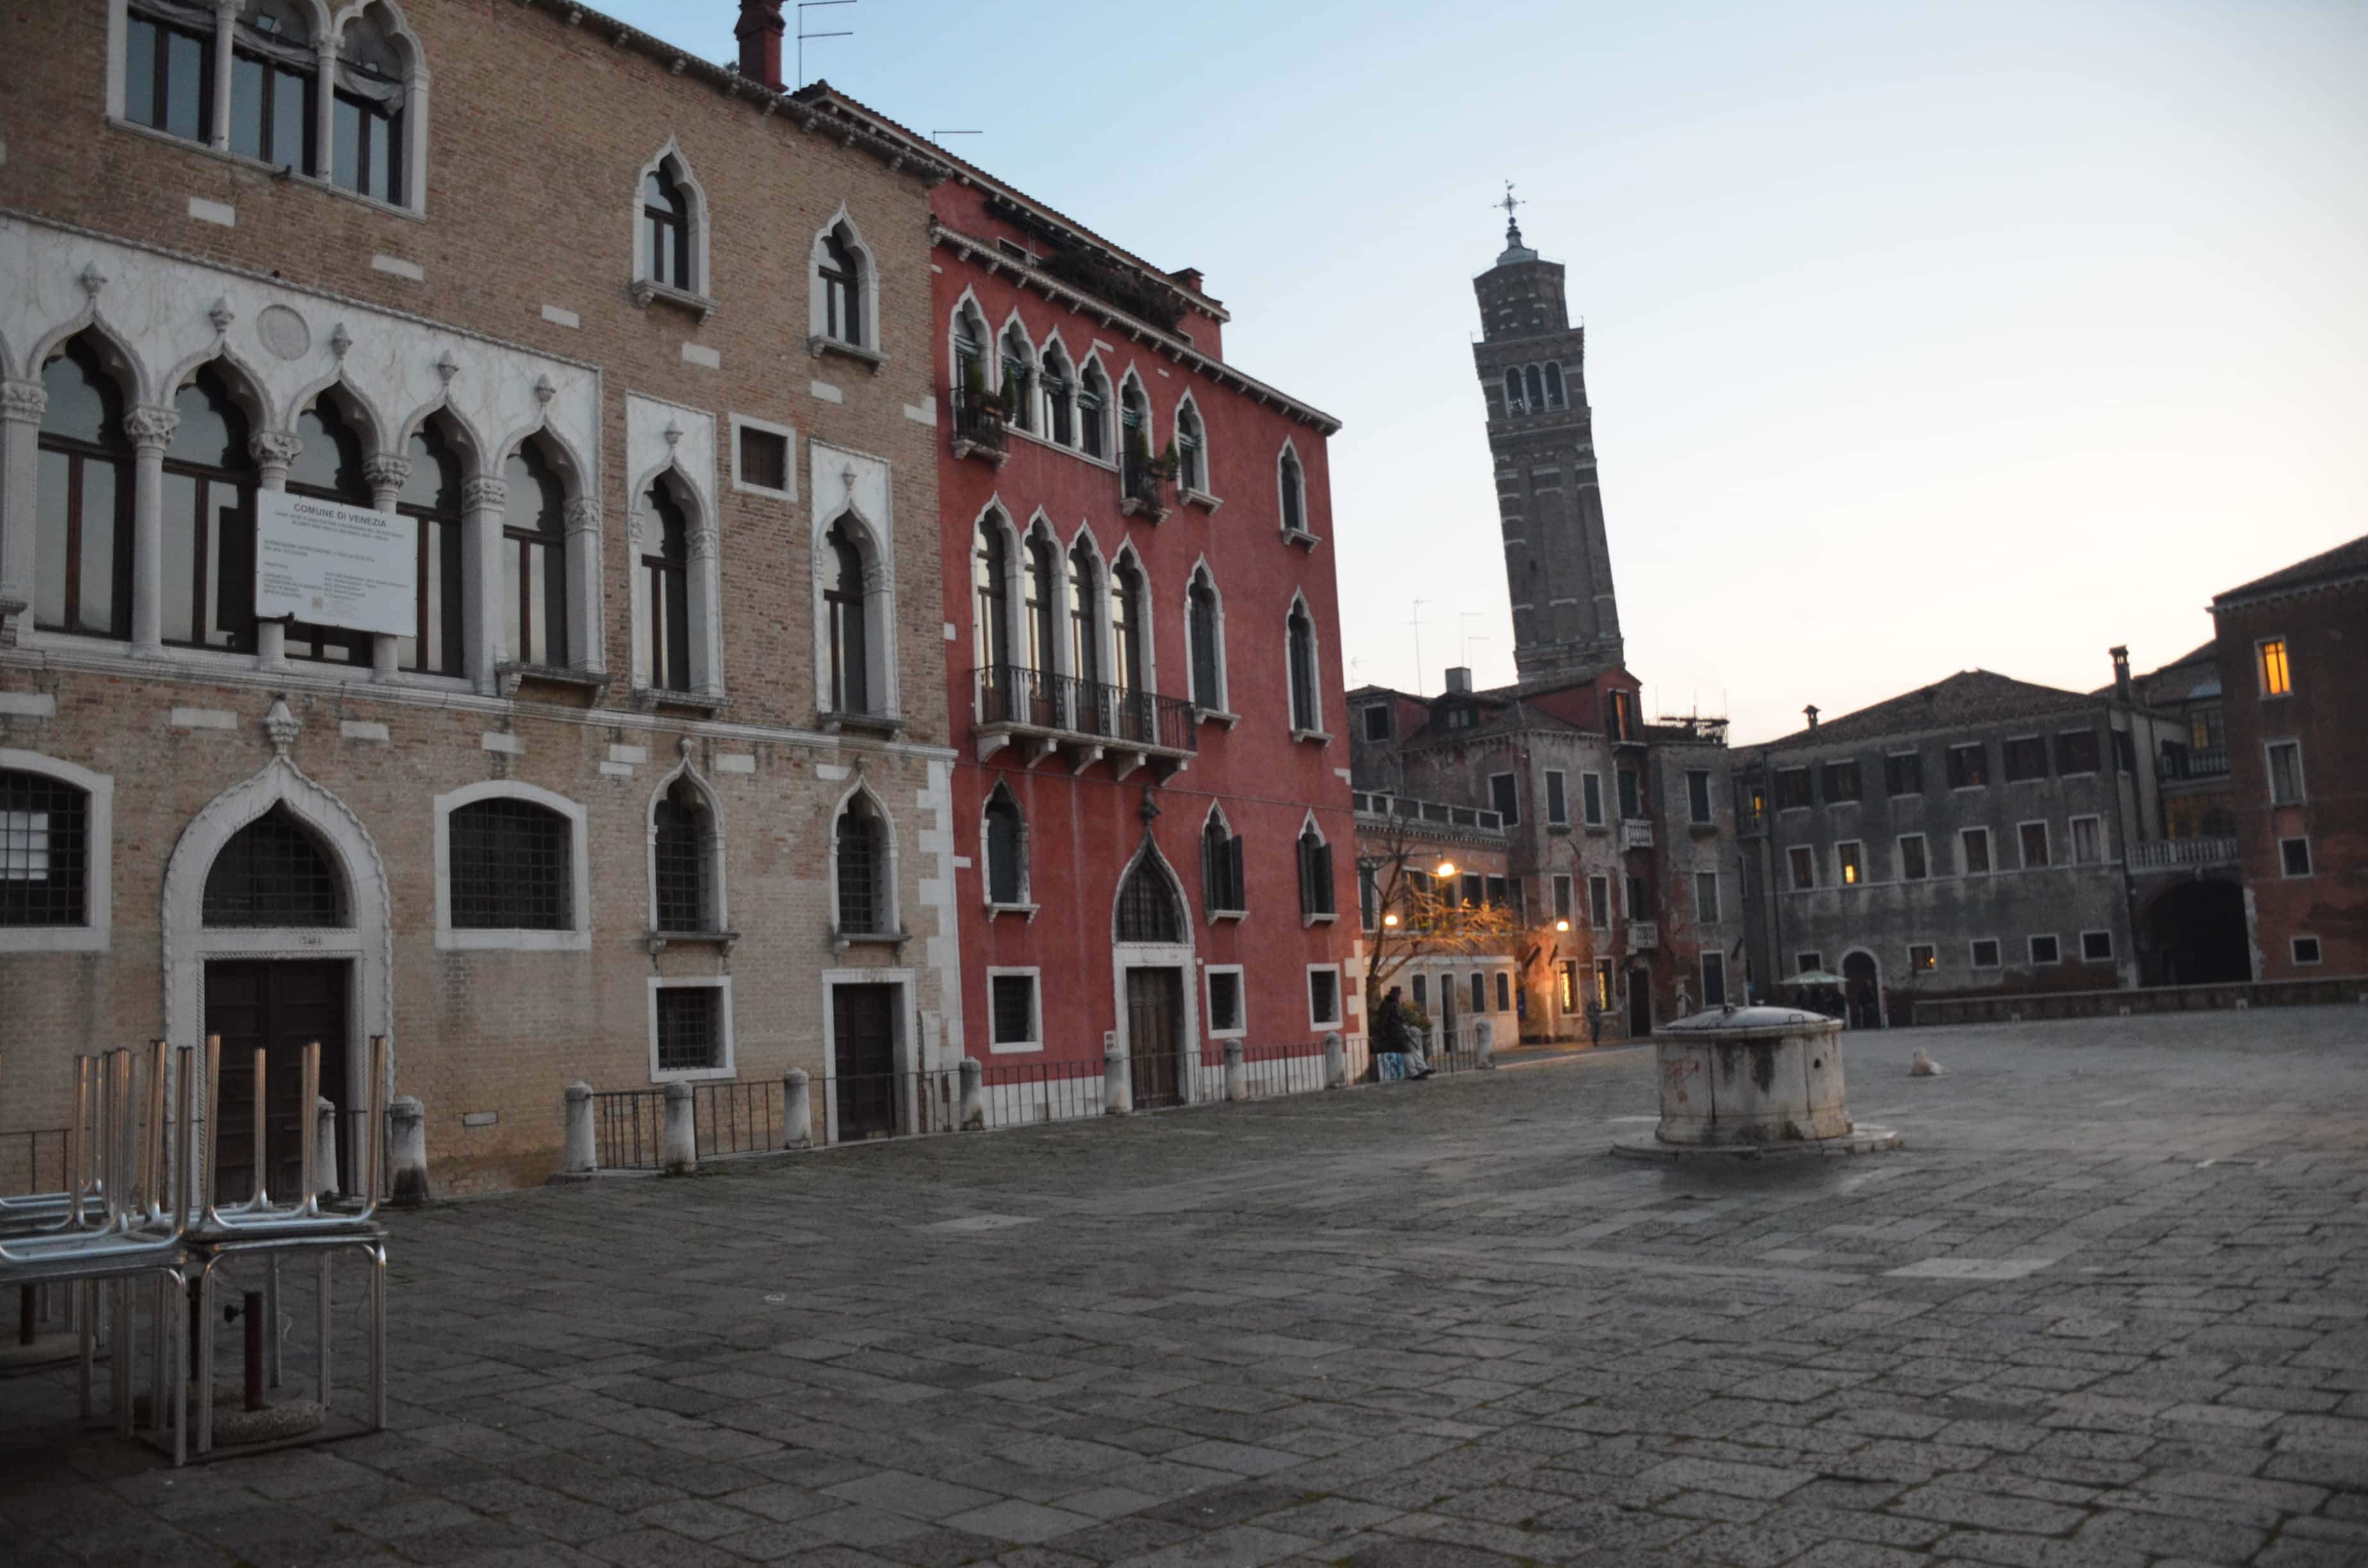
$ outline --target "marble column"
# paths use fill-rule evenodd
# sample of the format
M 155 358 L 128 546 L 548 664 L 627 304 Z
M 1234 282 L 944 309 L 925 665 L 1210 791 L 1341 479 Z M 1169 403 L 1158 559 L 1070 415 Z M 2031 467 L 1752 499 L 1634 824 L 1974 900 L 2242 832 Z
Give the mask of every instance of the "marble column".
M 601 509 L 598 499 L 580 495 L 565 502 L 564 517 L 566 538 L 569 621 L 569 663 L 575 668 L 597 674 L 606 672 L 605 618 L 601 587 Z
M 381 453 L 365 460 L 364 476 L 371 490 L 373 506 L 380 513 L 392 514 L 396 511 L 399 496 L 409 477 L 412 466 L 408 458 Z M 399 639 L 392 633 L 372 633 L 372 679 L 381 681 L 393 679 L 398 672 Z M 426 635 L 427 627 L 415 625 L 415 637 Z
M 463 489 L 463 629 L 466 668 L 476 691 L 487 695 L 498 694 L 498 667 L 512 656 L 506 644 L 506 610 L 501 599 L 505 584 L 502 555 L 507 487 L 502 478 L 480 476 L 466 479 Z
M 163 596 L 166 585 L 162 583 L 163 457 L 177 427 L 177 414 L 170 407 L 141 406 L 132 408 L 125 416 L 125 429 L 135 449 L 133 521 L 132 645 L 136 653 L 153 654 L 162 653 Z
M 713 521 L 703 521 L 689 531 L 689 561 L 692 643 L 697 652 L 698 667 L 693 673 L 694 688 L 706 699 L 716 699 L 723 698 L 719 532 Z
M 230 144 L 231 106 L 233 89 L 233 43 L 237 20 L 244 8 L 245 0 L 216 0 L 215 42 L 213 47 L 210 145 L 219 150 L 227 150 Z
M 34 594 L 39 426 L 46 408 L 46 392 L 40 381 L 0 381 L 0 617 L 13 612 L 6 606 L 29 607 Z
M 259 472 L 258 489 L 265 493 L 284 493 L 290 466 L 302 449 L 302 440 L 290 432 L 266 431 L 250 437 L 249 452 Z M 284 667 L 286 622 L 279 619 L 257 622 L 257 657 L 259 665 L 274 668 Z

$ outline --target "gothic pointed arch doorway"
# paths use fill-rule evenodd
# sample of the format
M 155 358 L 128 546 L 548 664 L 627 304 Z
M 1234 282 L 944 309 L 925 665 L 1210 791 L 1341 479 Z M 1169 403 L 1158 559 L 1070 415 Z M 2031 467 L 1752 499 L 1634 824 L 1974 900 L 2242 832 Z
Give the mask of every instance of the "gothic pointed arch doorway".
M 1149 835 L 1147 816 L 1145 836 L 1120 881 L 1113 907 L 1112 947 L 1118 1041 L 1127 1060 L 1133 1106 L 1138 1110 L 1189 1104 L 1195 1097 L 1196 987 L 1187 982 L 1195 971 L 1189 915 L 1179 882 Z

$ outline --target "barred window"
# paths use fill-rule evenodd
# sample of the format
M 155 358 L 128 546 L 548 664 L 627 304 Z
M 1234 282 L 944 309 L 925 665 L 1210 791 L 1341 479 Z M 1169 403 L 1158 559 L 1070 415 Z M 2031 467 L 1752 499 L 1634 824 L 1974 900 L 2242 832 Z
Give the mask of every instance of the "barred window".
M 1038 1043 L 1035 1024 L 1036 1002 L 1036 979 L 1030 974 L 999 974 L 990 978 L 993 1043 L 999 1045 L 1022 1045 Z
M 667 986 L 656 990 L 656 1060 L 659 1072 L 712 1071 L 723 1067 L 721 988 L 713 986 Z
M 85 791 L 50 777 L 20 771 L 0 771 L 0 926 L 82 926 L 87 924 L 88 797 Z
M 710 892 L 712 825 L 706 804 L 689 779 L 677 778 L 654 811 L 654 866 L 657 931 L 664 932 L 698 932 L 712 929 L 715 924 Z
M 451 926 L 456 929 L 570 929 L 574 925 L 572 826 L 563 814 L 522 799 L 497 797 L 458 807 L 450 813 L 448 831 Z
M 1320 1028 L 1336 1026 L 1340 1022 L 1339 975 L 1334 968 L 1312 969 L 1308 974 L 1311 1025 Z
M 235 834 L 218 854 L 210 871 L 203 897 L 202 924 L 216 927 L 338 927 L 347 925 L 340 880 L 309 833 L 283 805 L 276 807 Z
M 989 903 L 1017 906 L 1026 901 L 1027 882 L 1024 871 L 1024 826 L 1019 809 L 1009 794 L 999 787 L 985 809 L 985 842 Z
M 1140 858 L 1121 887 L 1118 903 L 1116 939 L 1122 942 L 1174 944 L 1182 940 L 1182 925 L 1175 898 L 1162 872 L 1148 854 Z
M 1207 971 L 1209 1004 L 1208 1028 L 1212 1035 L 1242 1032 L 1242 1014 L 1241 972 L 1237 970 L 1212 969 Z
M 852 802 L 840 815 L 837 834 L 837 882 L 839 908 L 839 930 L 861 936 L 884 932 L 887 912 L 883 883 L 883 856 L 880 823 L 859 802 Z

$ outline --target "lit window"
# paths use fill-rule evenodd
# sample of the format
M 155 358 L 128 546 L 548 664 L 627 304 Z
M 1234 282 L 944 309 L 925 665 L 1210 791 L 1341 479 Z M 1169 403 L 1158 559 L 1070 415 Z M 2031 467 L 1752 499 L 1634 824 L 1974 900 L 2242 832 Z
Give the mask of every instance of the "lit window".
M 1837 845 L 1838 860 L 1841 885 L 1848 886 L 1856 885 L 1863 881 L 1861 843 L 1849 841 Z
M 1907 949 L 1908 968 L 1912 973 L 1931 973 L 1937 967 L 1937 949 L 1932 944 L 1912 944 Z
M 2287 645 L 2283 639 L 2263 640 L 2258 644 L 2260 687 L 2262 696 L 2281 696 L 2290 694 L 2293 688 Z

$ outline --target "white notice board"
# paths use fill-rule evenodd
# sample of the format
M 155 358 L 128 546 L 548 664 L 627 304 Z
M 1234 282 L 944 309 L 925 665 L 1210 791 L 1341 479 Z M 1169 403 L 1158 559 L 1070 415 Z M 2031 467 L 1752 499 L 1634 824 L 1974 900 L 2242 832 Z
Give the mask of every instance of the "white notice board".
M 416 525 L 400 516 L 283 492 L 263 492 L 257 495 L 256 614 L 260 620 L 291 617 L 308 623 L 406 637 L 416 636 L 417 553 Z

